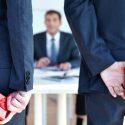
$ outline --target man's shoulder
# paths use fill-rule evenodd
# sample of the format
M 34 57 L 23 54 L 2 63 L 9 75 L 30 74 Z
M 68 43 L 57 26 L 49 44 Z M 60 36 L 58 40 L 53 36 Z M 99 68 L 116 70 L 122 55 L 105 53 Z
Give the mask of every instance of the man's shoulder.
M 38 44 L 40 43 L 44 40 L 46 36 L 46 32 L 41 32 L 34 35 L 34 41 L 36 45 L 40 45 Z
M 42 37 L 44 37 L 46 34 L 45 30 L 44 32 L 40 32 L 35 34 L 34 35 L 35 38 Z
M 73 37 L 71 33 L 66 32 L 62 31 L 60 31 L 61 35 L 65 36 L 63 37 L 72 38 Z

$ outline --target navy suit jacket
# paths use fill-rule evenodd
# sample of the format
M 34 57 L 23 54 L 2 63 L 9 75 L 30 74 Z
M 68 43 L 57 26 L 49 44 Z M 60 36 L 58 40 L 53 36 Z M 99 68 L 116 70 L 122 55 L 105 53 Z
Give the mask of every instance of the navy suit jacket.
M 79 92 L 90 92 L 94 91 L 101 92 L 108 92 L 106 87 L 100 76 L 100 72 L 102 71 L 111 65 L 116 61 L 125 61 L 125 0 L 65 0 L 65 12 L 70 26 L 78 46 L 82 57 L 81 68 L 80 81 Z
M 72 68 L 79 67 L 80 63 L 80 59 L 79 52 L 77 46 L 76 46 L 73 38 L 71 34 L 62 32 L 60 32 L 60 46 L 57 62 L 58 64 L 67 62 L 71 63 L 72 67 Z M 43 33 L 39 33 L 35 35 L 34 36 L 34 56 L 35 60 L 38 60 L 43 57 L 47 57 L 48 55 L 47 56 L 46 41 L 46 32 L 41 32 Z
M 32 23 L 32 13 L 31 0 L 15 0 L 17 1 L 9 0 L 0 0 L 0 93 L 7 94 L 11 92 L 12 91 L 19 91 L 17 90 L 27 91 L 32 89 L 33 81 L 33 42 Z

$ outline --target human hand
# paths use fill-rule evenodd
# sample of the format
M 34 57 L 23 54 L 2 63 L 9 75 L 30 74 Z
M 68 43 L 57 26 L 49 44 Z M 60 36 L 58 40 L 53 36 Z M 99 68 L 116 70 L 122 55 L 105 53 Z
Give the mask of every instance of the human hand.
M 36 67 L 39 68 L 47 67 L 50 63 L 50 59 L 46 58 L 48 57 L 44 57 L 40 59 L 39 60 L 36 64 Z
M 9 95 L 11 96 L 8 96 L 7 101 L 7 109 L 11 112 L 17 113 L 21 113 L 26 107 L 28 104 L 31 97 L 31 91 L 27 92 L 20 91 L 16 92 L 13 93 Z
M 7 119 L 5 119 L 2 121 L 0 121 L 0 125 L 2 125 L 8 123 L 16 113 L 14 112 L 10 112 L 6 118 Z
M 109 67 L 103 71 L 101 73 L 101 77 L 108 89 L 111 95 L 114 97 L 121 96 L 124 100 L 125 98 L 124 91 L 124 87 L 123 87 L 125 80 L 124 82 L 125 73 L 124 75 L 125 62 L 116 62 Z
M 62 63 L 57 66 L 62 70 L 67 71 L 65 70 L 70 70 L 71 68 L 71 64 L 69 63 Z

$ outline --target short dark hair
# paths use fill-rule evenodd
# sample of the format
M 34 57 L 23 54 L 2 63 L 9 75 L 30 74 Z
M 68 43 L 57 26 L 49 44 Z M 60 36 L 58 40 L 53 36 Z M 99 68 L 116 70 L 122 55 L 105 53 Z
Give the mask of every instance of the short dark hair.
M 61 14 L 61 13 L 55 10 L 50 10 L 46 12 L 45 17 L 48 15 L 55 14 L 57 14 L 59 18 L 60 21 L 62 17 Z

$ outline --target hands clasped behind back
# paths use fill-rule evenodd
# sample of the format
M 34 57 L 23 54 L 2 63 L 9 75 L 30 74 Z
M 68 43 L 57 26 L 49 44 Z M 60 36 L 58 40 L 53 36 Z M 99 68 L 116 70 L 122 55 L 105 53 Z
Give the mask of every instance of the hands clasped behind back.
M 101 77 L 108 89 L 111 95 L 114 97 L 120 96 L 124 99 L 125 99 L 124 90 L 124 81 L 125 83 L 124 79 L 125 77 L 124 70 L 125 66 L 125 62 L 116 62 L 109 67 L 103 71 L 102 71 L 100 75 L 101 75 Z
M 19 91 L 17 92 L 12 93 L 8 96 L 7 101 L 7 108 L 10 112 L 10 113 L 6 118 L 4 121 L 0 121 L 0 124 L 5 124 L 11 120 L 13 116 L 17 113 L 21 113 L 24 109 L 25 111 L 25 109 L 28 104 L 31 97 L 31 91 L 27 92 Z
M 29 102 L 31 95 L 31 91 L 27 92 L 20 91 L 18 92 L 12 93 L 7 99 L 7 107 L 9 111 L 17 113 L 21 113 L 26 107 Z

